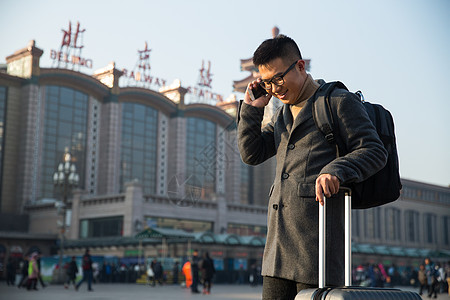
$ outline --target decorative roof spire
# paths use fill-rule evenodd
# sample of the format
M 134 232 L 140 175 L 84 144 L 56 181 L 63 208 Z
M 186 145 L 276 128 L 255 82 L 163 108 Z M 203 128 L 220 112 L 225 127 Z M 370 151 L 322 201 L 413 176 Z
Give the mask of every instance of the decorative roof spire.
M 273 39 L 274 38 L 278 36 L 280 31 L 278 27 L 277 26 L 273 27 L 272 32 Z

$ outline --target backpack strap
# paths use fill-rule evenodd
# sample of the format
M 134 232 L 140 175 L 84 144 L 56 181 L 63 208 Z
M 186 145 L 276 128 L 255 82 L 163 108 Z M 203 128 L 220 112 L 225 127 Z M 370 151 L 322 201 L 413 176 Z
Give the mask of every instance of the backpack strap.
M 342 82 L 336 81 L 335 82 L 331 82 L 321 85 L 314 95 L 315 99 L 313 103 L 313 117 L 317 127 L 324 135 L 329 144 L 335 146 L 336 148 L 337 157 L 339 157 L 339 148 L 337 144 L 336 135 L 333 116 L 330 103 L 330 96 L 332 92 L 335 88 L 340 88 L 348 90 Z

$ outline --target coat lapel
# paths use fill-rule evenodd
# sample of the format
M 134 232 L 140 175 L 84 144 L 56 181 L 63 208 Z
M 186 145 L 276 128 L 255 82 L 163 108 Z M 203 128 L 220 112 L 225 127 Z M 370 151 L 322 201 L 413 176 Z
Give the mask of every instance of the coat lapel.
M 309 98 L 306 103 L 297 116 L 293 123 L 292 128 L 290 131 L 292 135 L 292 132 L 303 123 L 311 118 L 312 118 L 312 98 Z M 289 113 L 291 116 L 291 120 L 292 118 L 292 113 L 291 115 L 290 110 L 287 106 L 288 111 L 289 109 Z
M 293 119 L 292 114 L 290 110 L 289 105 L 285 104 L 284 103 L 283 110 L 283 118 L 285 123 L 285 127 L 286 127 L 288 133 L 290 133 L 293 125 Z

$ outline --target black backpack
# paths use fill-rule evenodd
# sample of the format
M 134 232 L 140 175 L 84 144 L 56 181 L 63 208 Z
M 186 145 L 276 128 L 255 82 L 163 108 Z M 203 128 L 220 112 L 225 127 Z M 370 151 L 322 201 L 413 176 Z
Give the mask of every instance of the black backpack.
M 353 183 L 349 186 L 352 192 L 352 209 L 365 209 L 381 205 L 395 201 L 399 198 L 402 185 L 400 180 L 399 165 L 393 119 L 389 111 L 380 105 L 376 104 L 372 104 L 363 100 L 362 92 L 356 92 L 376 129 L 379 136 L 388 154 L 387 162 L 384 168 L 364 181 L 357 183 Z M 322 84 L 315 94 L 315 100 L 313 108 L 313 114 L 316 125 L 330 144 L 336 147 L 336 153 L 338 158 L 345 148 L 340 145 L 340 139 L 335 137 L 338 135 L 338 130 L 334 127 L 333 116 L 330 103 L 330 94 L 336 88 L 348 90 L 343 83 L 337 81 Z

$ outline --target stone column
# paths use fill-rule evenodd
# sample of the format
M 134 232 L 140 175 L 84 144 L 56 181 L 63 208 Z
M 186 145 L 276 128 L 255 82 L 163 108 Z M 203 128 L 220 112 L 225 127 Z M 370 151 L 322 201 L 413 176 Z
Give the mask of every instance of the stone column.
M 79 189 L 75 189 L 72 194 L 73 194 L 72 200 L 71 203 L 71 211 L 72 209 L 70 226 L 68 231 L 66 234 L 66 238 L 69 239 L 79 239 L 80 237 L 80 217 L 82 208 L 81 207 L 82 197 L 87 194 L 87 192 L 83 190 Z
M 15 51 L 16 52 L 6 58 L 8 74 L 26 79 L 25 85 L 21 89 L 21 97 L 20 102 L 21 114 L 20 118 L 21 126 L 19 153 L 20 160 L 17 165 L 18 172 L 17 177 L 17 201 L 21 213 L 25 204 L 36 201 L 39 193 L 39 153 L 41 133 L 40 125 L 42 124 L 41 107 L 42 101 L 40 88 L 38 84 L 38 78 L 40 74 L 40 58 L 43 54 L 43 50 L 36 47 L 33 39 L 25 48 Z
M 222 229 L 227 230 L 227 220 L 228 218 L 227 203 L 225 198 L 224 195 L 218 195 L 217 200 L 217 211 L 216 209 L 217 215 L 216 220 L 214 223 L 214 233 L 216 234 L 220 234 L 225 232 L 222 232 Z
M 141 183 L 137 180 L 133 180 L 133 181 L 125 183 L 125 197 L 123 229 L 123 236 L 133 236 L 137 233 L 135 229 L 135 224 L 137 220 L 142 224 L 141 228 L 144 228 L 143 219 L 143 191 Z
M 104 100 L 100 112 L 102 116 L 101 119 L 99 141 L 99 151 L 101 154 L 98 161 L 99 170 L 98 175 L 97 194 L 112 194 L 120 192 L 121 187 L 119 178 L 120 162 L 121 129 L 121 121 L 120 106 L 118 99 L 120 91 L 119 84 L 119 79 L 123 74 L 123 72 L 115 68 L 115 63 L 113 61 L 105 67 L 94 72 L 94 77 L 110 88 L 110 93 Z

